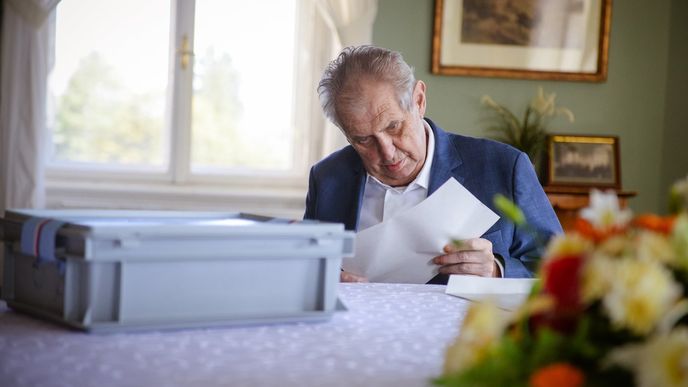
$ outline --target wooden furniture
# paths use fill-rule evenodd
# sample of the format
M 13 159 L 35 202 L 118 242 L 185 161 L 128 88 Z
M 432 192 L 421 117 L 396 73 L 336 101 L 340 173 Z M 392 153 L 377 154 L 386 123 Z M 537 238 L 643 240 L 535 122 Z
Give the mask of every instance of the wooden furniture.
M 567 187 L 545 186 L 544 190 L 548 197 L 550 202 L 553 207 L 562 226 L 565 232 L 574 230 L 575 220 L 581 208 L 587 207 L 589 203 L 589 187 Z M 626 207 L 628 199 L 634 197 L 638 193 L 631 191 L 616 191 L 618 196 L 621 207 Z

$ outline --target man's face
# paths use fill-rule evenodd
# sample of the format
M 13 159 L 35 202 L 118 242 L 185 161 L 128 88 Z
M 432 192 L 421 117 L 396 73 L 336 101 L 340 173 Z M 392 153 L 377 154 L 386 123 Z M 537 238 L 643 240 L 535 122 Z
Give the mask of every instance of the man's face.
M 407 111 L 400 106 L 393 87 L 385 82 L 361 80 L 354 89 L 347 93 L 347 103 L 338 111 L 347 139 L 359 154 L 368 173 L 387 185 L 394 186 L 404 186 L 413 181 L 422 168 L 426 155 L 426 136 L 423 118 L 425 111 L 425 84 L 419 80 L 416 84 L 413 93 L 411 110 Z

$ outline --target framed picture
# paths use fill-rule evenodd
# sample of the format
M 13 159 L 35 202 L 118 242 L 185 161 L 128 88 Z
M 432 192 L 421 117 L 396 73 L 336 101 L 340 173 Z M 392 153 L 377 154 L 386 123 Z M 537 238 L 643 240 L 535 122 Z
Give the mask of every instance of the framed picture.
M 606 80 L 612 4 L 610 0 L 435 0 L 435 8 L 432 53 L 432 74 L 494 77 L 602 82 Z
M 621 189 L 621 178 L 619 156 L 619 139 L 615 136 L 550 135 L 547 142 L 547 186 L 578 186 Z

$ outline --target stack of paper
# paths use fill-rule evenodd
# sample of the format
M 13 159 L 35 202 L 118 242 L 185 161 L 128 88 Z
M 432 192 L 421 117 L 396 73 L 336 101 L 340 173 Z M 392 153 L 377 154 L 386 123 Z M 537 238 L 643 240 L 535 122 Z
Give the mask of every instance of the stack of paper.
M 443 254 L 443 247 L 453 239 L 461 240 L 481 237 L 500 217 L 492 211 L 474 196 L 454 178 L 450 178 L 447 182 L 421 203 L 381 223 L 357 233 L 354 257 L 343 261 L 343 270 L 366 277 L 372 282 L 413 283 L 425 283 L 435 276 L 439 267 L 430 261 L 435 257 Z

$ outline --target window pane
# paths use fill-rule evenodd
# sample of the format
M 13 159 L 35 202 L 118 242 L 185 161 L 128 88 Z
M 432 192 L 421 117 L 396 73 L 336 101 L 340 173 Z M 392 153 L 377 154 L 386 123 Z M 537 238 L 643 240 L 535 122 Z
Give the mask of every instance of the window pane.
M 266 169 L 288 169 L 292 167 L 292 155 L 294 132 L 292 119 L 295 21 L 295 1 L 276 0 L 264 1 L 224 0 L 196 0 L 194 49 L 195 54 L 192 117 L 192 171 L 235 168 Z
M 170 0 L 71 0 L 61 2 L 57 7 L 56 52 L 55 65 L 50 81 L 52 113 L 49 117 L 53 131 L 53 161 L 66 161 L 109 164 L 163 166 L 164 122 L 168 67 Z

